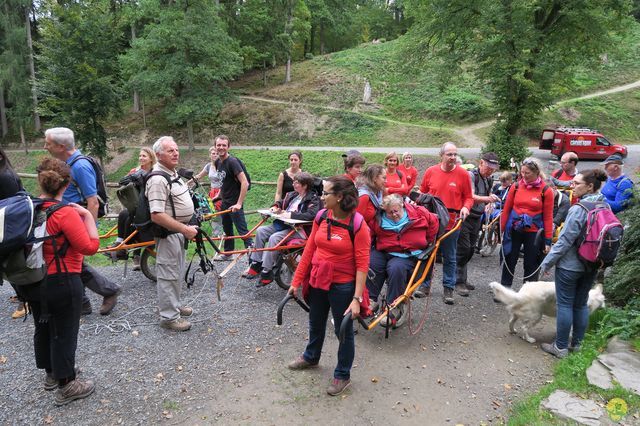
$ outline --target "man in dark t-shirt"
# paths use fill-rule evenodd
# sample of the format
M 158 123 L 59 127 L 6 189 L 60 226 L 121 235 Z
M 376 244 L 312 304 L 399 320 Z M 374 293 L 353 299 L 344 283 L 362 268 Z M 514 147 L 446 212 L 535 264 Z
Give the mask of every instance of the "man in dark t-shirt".
M 248 230 L 243 209 L 243 205 L 249 186 L 248 180 L 238 159 L 229 155 L 229 151 L 230 143 L 228 137 L 224 135 L 220 135 L 215 138 L 215 146 L 219 157 L 215 164 L 222 180 L 222 184 L 220 195 L 222 203 L 221 208 L 223 210 L 231 209 L 230 213 L 222 215 L 222 223 L 224 232 L 227 237 L 234 236 L 234 224 L 240 236 L 248 234 Z M 234 239 L 229 239 L 224 241 L 224 251 L 230 251 L 234 249 Z M 243 243 L 247 248 L 253 244 L 252 238 L 245 238 Z M 230 255 L 216 257 L 216 259 L 223 260 L 228 260 L 232 257 Z

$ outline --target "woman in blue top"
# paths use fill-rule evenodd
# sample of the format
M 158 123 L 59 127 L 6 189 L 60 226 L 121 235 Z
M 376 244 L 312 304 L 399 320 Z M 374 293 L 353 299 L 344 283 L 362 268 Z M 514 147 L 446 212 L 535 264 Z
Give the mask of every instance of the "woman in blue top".
M 589 268 L 579 259 L 577 240 L 584 234 L 588 211 L 580 205 L 575 205 L 570 208 L 557 242 L 552 248 L 540 266 L 540 270 L 543 276 L 555 265 L 555 277 L 557 316 L 557 333 L 555 342 L 542 344 L 541 349 L 559 358 L 567 357 L 569 350 L 578 350 L 583 339 L 588 323 L 589 310 L 587 304 L 589 291 L 595 280 L 598 268 Z M 574 195 L 584 201 L 593 202 L 605 200 L 599 190 L 606 177 L 605 173 L 599 169 L 592 169 L 576 175 L 572 185 Z M 569 343 L 569 335 L 573 327 L 572 341 Z

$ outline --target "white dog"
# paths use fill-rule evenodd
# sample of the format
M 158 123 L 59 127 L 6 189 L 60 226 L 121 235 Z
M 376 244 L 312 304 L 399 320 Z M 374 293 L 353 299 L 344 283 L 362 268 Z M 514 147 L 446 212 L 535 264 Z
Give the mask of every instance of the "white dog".
M 526 282 L 517 293 L 497 282 L 492 282 L 489 284 L 493 291 L 495 299 L 505 304 L 510 315 L 509 328 L 511 333 L 516 333 L 517 331 L 514 326 L 516 321 L 520 320 L 522 324 L 523 338 L 530 343 L 535 343 L 535 339 L 528 335 L 528 330 L 536 325 L 541 319 L 543 314 L 552 317 L 556 317 L 556 303 L 555 282 L 548 282 L 541 281 L 537 282 Z M 603 293 L 602 285 L 599 284 L 589 291 L 589 296 L 587 304 L 590 313 L 605 305 L 605 297 Z

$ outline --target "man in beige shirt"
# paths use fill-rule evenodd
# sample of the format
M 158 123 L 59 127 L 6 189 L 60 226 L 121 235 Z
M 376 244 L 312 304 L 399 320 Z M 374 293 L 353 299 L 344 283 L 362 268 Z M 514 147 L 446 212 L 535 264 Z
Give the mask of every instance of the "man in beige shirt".
M 185 331 L 191 329 L 191 323 L 184 318 L 192 315 L 193 311 L 190 307 L 182 306 L 180 298 L 181 284 L 180 280 L 185 265 L 185 239 L 195 238 L 198 228 L 189 224 L 194 212 L 194 206 L 186 183 L 181 180 L 176 171 L 179 160 L 178 146 L 171 136 L 163 136 L 154 143 L 153 148 L 158 160 L 147 181 L 145 190 L 150 209 L 151 219 L 155 226 L 154 232 L 156 248 L 156 265 L 158 304 L 162 327 L 174 331 Z

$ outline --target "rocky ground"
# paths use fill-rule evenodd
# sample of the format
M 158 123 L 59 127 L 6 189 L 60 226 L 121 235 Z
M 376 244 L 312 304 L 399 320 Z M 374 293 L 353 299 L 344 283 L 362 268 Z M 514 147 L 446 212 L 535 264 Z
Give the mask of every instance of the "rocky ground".
M 220 303 L 215 296 L 215 281 L 210 277 L 200 280 L 183 295 L 195 310 L 193 330 L 181 334 L 159 329 L 154 311 L 155 288 L 140 272 L 130 272 L 125 279 L 122 266 L 101 268 L 104 273 L 123 284 L 124 289 L 114 313 L 104 318 L 95 313 L 83 318 L 76 359 L 84 377 L 96 379 L 96 394 L 61 408 L 53 405 L 53 394 L 42 390 L 42 373 L 35 369 L 32 349 L 33 320 L 11 320 L 10 286 L 0 287 L 0 424 L 182 424 L 355 424 L 457 424 L 500 423 L 507 418 L 510 405 L 550 380 L 553 360 L 536 346 L 508 333 L 506 310 L 493 302 L 487 284 L 499 276 L 497 255 L 486 258 L 475 257 L 469 275 L 478 287 L 468 299 L 457 296 L 455 306 L 443 305 L 439 264 L 429 305 L 422 299 L 412 303 L 415 324 L 428 307 L 426 324 L 418 334 L 412 337 L 406 324 L 385 339 L 383 329 L 358 332 L 352 387 L 341 397 L 330 397 L 325 392 L 335 365 L 337 340 L 329 333 L 320 369 L 292 373 L 285 365 L 304 349 L 307 329 L 305 313 L 293 304 L 286 307 L 284 326 L 276 326 L 276 308 L 285 291 L 274 285 L 260 290 L 239 277 L 241 264 L 226 278 Z M 530 333 L 547 342 L 553 339 L 553 321 L 545 320 Z M 95 312 L 101 300 L 91 294 Z

